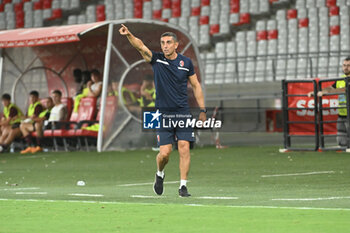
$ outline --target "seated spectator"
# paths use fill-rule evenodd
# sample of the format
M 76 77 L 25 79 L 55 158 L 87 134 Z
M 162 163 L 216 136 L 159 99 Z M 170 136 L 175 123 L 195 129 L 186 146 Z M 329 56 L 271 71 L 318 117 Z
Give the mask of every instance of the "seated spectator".
M 91 96 L 92 97 L 99 97 L 102 91 L 102 82 L 100 78 L 100 74 L 98 70 L 92 70 L 91 73 L 91 80 L 88 79 L 87 75 L 88 74 L 83 72 L 83 82 L 86 82 L 86 86 L 85 84 L 82 88 L 81 94 L 77 95 L 74 100 L 74 105 L 73 112 L 78 112 L 79 105 L 82 98 Z
M 100 73 L 98 70 L 95 69 L 91 71 L 91 81 L 87 83 L 87 88 L 88 86 L 89 90 L 88 96 L 91 97 L 98 97 L 101 95 L 102 89 L 102 81 Z
M 123 103 L 127 106 L 132 105 L 136 105 L 137 103 L 137 98 L 136 98 L 134 93 L 130 90 L 124 86 L 122 86 L 122 90 L 121 88 Z M 118 90 L 119 86 L 119 82 L 117 81 L 113 81 L 111 84 L 111 90 L 109 94 L 110 95 L 114 95 L 118 97 L 119 95 Z
M 156 92 L 154 84 L 153 76 L 151 75 L 146 75 L 142 83 L 140 93 L 141 93 L 141 97 L 138 100 L 140 104 L 140 107 L 155 107 Z
M 12 128 L 18 128 L 20 124 L 21 118 L 20 118 L 23 114 L 22 112 L 15 104 L 11 103 L 11 97 L 10 95 L 6 93 L 2 95 L 3 113 L 3 117 L 0 122 L 1 131 L 0 142 L 4 142 L 11 132 Z M 7 146 L 0 145 L 0 152 L 3 152 L 6 147 Z
M 76 94 L 76 97 L 82 94 L 84 98 L 85 97 L 88 95 L 88 91 L 87 84 L 90 80 L 91 82 L 91 75 L 90 71 L 83 71 L 81 74 L 81 82 Z
M 43 125 L 44 121 L 49 119 L 51 111 L 54 105 L 51 97 L 47 97 L 46 100 L 45 107 L 46 109 L 39 114 L 39 117 L 33 119 L 33 122 L 27 122 L 29 123 L 23 122 L 21 123 L 20 128 L 22 134 L 28 146 L 26 149 L 21 151 L 21 154 L 31 153 L 35 153 L 40 150 L 42 142 L 42 133 Z M 33 142 L 32 140 L 31 133 L 33 132 L 35 131 L 37 132 L 36 143 L 36 147 L 33 146 Z

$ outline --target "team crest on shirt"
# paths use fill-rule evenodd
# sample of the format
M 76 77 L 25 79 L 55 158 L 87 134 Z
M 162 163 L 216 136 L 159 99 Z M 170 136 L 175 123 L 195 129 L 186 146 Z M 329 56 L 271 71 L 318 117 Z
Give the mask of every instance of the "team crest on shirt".
M 182 59 L 179 63 L 180 67 L 183 67 L 184 65 L 184 61 Z

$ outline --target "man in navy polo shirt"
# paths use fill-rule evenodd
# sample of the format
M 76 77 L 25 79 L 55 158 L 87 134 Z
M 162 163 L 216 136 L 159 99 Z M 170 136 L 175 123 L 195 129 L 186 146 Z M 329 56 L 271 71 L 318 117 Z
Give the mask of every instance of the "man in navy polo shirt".
M 163 113 L 184 115 L 189 114 L 189 109 L 187 93 L 187 84 L 189 80 L 194 92 L 194 95 L 201 110 L 199 120 L 206 121 L 206 112 L 203 94 L 200 84 L 194 71 L 193 65 L 190 59 L 176 52 L 179 43 L 176 34 L 170 32 L 166 32 L 161 35 L 160 41 L 162 52 L 155 52 L 148 49 L 141 40 L 137 38 L 130 32 L 126 26 L 122 24 L 122 26 L 119 31 L 121 35 L 126 36 L 132 46 L 138 50 L 145 61 L 151 64 L 154 72 L 155 85 L 156 91 L 156 108 Z M 160 150 L 157 156 L 157 171 L 154 186 L 155 193 L 159 195 L 163 194 L 164 169 L 169 160 L 169 156 L 172 150 L 172 145 L 176 140 L 178 144 L 178 149 L 180 157 L 180 174 L 181 178 L 179 192 L 179 197 L 186 197 L 190 196 L 187 189 L 187 180 L 190 164 L 190 142 L 193 142 L 195 138 L 192 129 L 185 129 L 177 127 L 173 127 L 169 129 L 157 130 L 157 139 Z

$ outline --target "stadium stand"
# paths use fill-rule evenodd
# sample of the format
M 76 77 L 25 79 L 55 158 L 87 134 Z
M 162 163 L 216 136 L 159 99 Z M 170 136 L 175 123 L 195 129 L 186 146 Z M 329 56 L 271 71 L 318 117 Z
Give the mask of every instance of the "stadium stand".
M 60 19 L 67 24 L 77 24 L 126 18 L 137 18 L 161 20 L 178 26 L 189 32 L 200 47 L 205 58 L 207 79 L 205 84 L 220 84 L 236 82 L 273 81 L 285 79 L 316 77 L 335 77 L 340 74 L 339 63 L 344 54 L 350 50 L 349 31 L 349 13 L 350 1 L 344 0 L 297 0 L 293 1 L 279 0 L 195 0 L 188 1 L 174 0 L 101 0 L 97 1 L 87 0 L 7 0 L 0 3 L 0 29 L 10 29 L 26 27 L 41 27 L 47 25 L 49 21 Z M 215 63 L 214 68 L 209 63 Z

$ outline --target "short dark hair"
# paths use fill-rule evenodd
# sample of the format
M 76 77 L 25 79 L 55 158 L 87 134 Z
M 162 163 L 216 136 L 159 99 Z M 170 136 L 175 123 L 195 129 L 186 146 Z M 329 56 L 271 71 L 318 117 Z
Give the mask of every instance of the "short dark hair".
M 8 94 L 6 93 L 2 95 L 2 100 L 6 100 L 10 101 L 11 100 L 11 96 Z
M 91 75 L 95 75 L 100 76 L 100 72 L 96 69 L 92 69 L 94 70 L 91 70 Z
M 56 94 L 60 96 L 61 98 L 62 96 L 62 92 L 60 90 L 56 89 L 57 90 L 52 91 L 52 94 Z
M 82 73 L 81 69 L 77 68 L 73 70 L 73 76 L 76 83 L 80 83 L 82 80 Z
M 178 42 L 178 39 L 175 33 L 171 32 L 166 32 L 162 34 L 161 37 L 161 38 L 167 36 L 171 36 L 175 42 Z
M 350 61 L 350 56 L 348 56 L 343 60 L 346 61 Z
M 32 95 L 38 98 L 39 98 L 39 92 L 35 90 L 32 91 L 28 94 L 31 95 Z
M 82 80 L 83 84 L 85 84 L 89 81 L 91 80 L 91 75 L 90 71 L 86 70 L 87 71 L 83 71 L 82 74 Z

